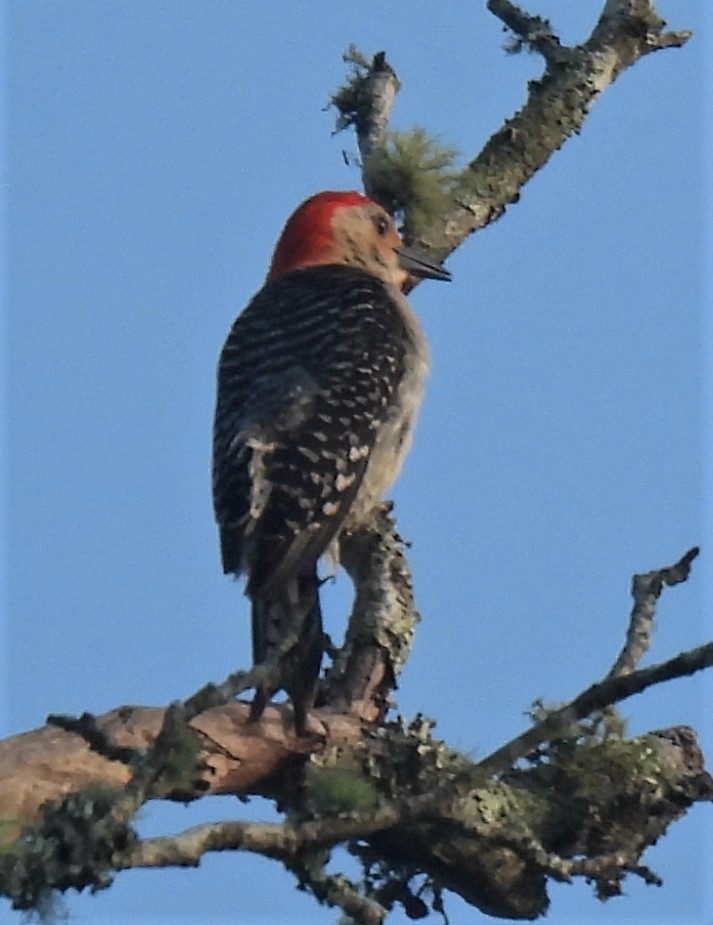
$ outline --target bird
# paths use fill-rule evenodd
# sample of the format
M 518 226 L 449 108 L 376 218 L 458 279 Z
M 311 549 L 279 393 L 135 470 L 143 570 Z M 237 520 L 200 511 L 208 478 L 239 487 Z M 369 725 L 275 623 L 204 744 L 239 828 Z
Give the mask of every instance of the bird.
M 324 647 L 317 564 L 323 556 L 339 562 L 339 536 L 365 525 L 398 474 L 409 447 L 428 367 L 428 350 L 424 334 L 402 291 L 412 277 L 449 280 L 449 271 L 404 244 L 392 218 L 378 203 L 355 191 L 323 191 L 305 200 L 289 217 L 275 247 L 264 284 L 233 323 L 219 357 L 213 436 L 213 498 L 224 574 L 246 577 L 245 591 L 251 603 L 253 665 L 270 667 L 269 680 L 257 685 L 248 722 L 257 722 L 274 693 L 283 688 L 292 702 L 296 735 L 307 735 L 307 717 L 314 704 Z

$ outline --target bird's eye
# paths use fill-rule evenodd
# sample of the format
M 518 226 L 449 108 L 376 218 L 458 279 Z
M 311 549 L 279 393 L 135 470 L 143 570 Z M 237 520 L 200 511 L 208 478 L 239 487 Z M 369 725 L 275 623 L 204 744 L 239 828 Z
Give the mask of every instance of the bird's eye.
M 378 233 L 380 237 L 385 237 L 390 227 L 390 222 L 386 217 L 382 215 L 374 216 L 374 224 Z

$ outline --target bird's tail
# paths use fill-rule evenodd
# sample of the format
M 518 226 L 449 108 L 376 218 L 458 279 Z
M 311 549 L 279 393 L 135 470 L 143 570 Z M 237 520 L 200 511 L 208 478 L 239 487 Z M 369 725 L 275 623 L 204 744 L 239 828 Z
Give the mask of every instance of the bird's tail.
M 270 665 L 276 668 L 278 683 L 272 687 L 264 686 L 257 689 L 251 706 L 250 721 L 258 721 L 273 694 L 280 689 L 284 689 L 292 700 L 296 733 L 301 736 L 305 735 L 307 714 L 313 705 L 321 664 L 323 649 L 322 619 L 319 598 L 319 581 L 315 567 L 310 573 L 289 579 L 278 596 L 267 598 L 255 594 L 252 599 L 253 665 Z

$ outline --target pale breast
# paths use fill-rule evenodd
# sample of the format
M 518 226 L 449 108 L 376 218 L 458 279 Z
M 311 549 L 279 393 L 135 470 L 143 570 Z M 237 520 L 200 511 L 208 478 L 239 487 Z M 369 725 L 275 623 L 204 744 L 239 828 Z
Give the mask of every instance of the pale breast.
M 408 338 L 409 348 L 405 358 L 403 375 L 394 395 L 394 400 L 389 407 L 387 417 L 380 429 L 370 456 L 362 484 L 344 524 L 344 530 L 352 530 L 368 522 L 376 504 L 380 502 L 397 477 L 411 445 L 414 426 L 422 398 L 424 385 L 428 370 L 428 350 L 425 338 L 416 317 L 404 296 L 396 289 L 391 294 L 404 320 Z

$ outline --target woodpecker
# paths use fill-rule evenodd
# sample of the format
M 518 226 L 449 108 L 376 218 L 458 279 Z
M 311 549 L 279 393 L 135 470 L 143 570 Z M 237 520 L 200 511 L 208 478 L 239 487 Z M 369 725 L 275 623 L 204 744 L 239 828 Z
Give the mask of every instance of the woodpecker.
M 213 444 L 213 495 L 224 573 L 245 577 L 252 610 L 253 663 L 274 667 L 274 684 L 257 688 L 249 720 L 258 720 L 272 695 L 282 687 L 292 700 L 296 734 L 305 735 L 307 714 L 313 705 L 323 650 L 317 562 L 324 554 L 338 562 L 340 534 L 368 523 L 372 511 L 397 476 L 409 447 L 428 365 L 425 337 L 402 291 L 410 275 L 447 280 L 450 273 L 404 246 L 387 211 L 357 192 L 321 192 L 302 203 L 289 218 L 274 251 L 265 283 L 234 322 L 219 358 Z

